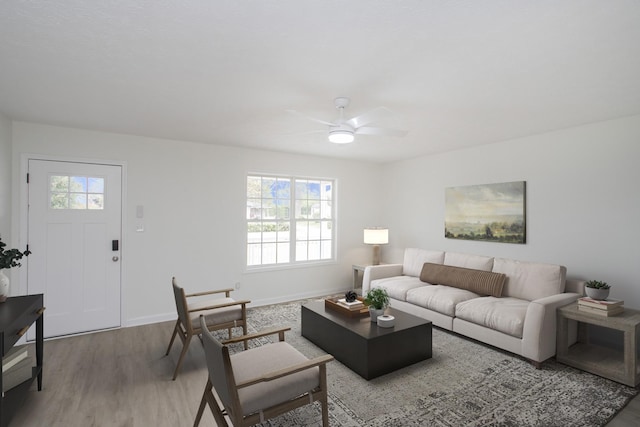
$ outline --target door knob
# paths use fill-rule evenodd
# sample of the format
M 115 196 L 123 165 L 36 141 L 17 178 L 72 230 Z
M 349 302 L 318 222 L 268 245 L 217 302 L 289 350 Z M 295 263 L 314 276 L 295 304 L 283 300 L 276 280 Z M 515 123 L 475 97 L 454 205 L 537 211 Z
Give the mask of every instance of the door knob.
M 113 262 L 117 262 L 119 259 L 119 257 L 117 256 L 113 256 L 112 259 Z

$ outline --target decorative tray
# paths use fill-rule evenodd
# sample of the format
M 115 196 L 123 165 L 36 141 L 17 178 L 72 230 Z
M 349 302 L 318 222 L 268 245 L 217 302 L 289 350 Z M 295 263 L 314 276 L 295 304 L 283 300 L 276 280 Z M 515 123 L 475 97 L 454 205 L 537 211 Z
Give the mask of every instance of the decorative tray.
M 358 309 L 351 309 L 342 305 L 337 302 L 340 298 L 338 297 L 332 298 L 325 298 L 325 309 L 329 309 L 340 313 L 349 317 L 364 317 L 369 316 L 368 306 Z M 357 300 L 362 301 L 364 304 L 364 299 L 361 297 L 357 297 Z

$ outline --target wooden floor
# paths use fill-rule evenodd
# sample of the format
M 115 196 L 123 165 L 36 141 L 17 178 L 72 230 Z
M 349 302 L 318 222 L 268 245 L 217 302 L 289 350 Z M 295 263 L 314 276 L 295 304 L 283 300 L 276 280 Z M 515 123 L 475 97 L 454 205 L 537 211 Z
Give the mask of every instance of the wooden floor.
M 164 356 L 174 322 L 166 322 L 157 324 L 121 329 L 46 341 L 45 346 L 45 363 L 42 392 L 37 392 L 35 384 L 11 424 L 12 427 L 70 427 L 147 426 L 170 427 L 192 426 L 207 378 L 203 351 L 199 340 L 193 341 L 180 373 L 176 381 L 170 380 L 182 343 L 176 343 L 169 356 Z M 640 426 L 640 397 L 636 397 L 608 426 L 613 427 Z M 200 426 L 216 426 L 208 409 Z

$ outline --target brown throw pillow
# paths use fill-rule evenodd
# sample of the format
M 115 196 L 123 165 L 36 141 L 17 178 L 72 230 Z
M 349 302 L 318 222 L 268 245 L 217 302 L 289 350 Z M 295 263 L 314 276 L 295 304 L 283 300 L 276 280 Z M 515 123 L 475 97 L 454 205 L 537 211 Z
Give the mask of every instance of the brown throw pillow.
M 425 263 L 421 271 L 420 280 L 428 283 L 444 285 L 468 290 L 478 294 L 501 297 L 506 277 L 504 273 L 496 273 L 480 270 L 429 263 Z

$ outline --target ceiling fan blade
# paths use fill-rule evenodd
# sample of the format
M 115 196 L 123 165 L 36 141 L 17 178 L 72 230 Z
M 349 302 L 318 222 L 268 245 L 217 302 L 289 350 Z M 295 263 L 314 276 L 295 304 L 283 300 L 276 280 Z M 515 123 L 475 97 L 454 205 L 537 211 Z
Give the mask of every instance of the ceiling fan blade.
M 335 123 L 333 123 L 319 119 L 313 118 L 294 110 L 286 110 L 288 113 L 296 115 L 315 122 L 326 125 L 331 126 L 335 126 Z
M 391 115 L 392 113 L 388 108 L 384 107 L 379 107 L 374 109 L 357 116 L 350 119 L 345 122 L 351 126 L 355 129 L 359 128 L 368 124 L 375 122 Z
M 399 137 L 403 137 L 407 135 L 409 131 L 397 129 L 385 128 L 368 127 L 364 127 L 356 128 L 355 132 L 356 134 L 371 135 L 384 136 Z

